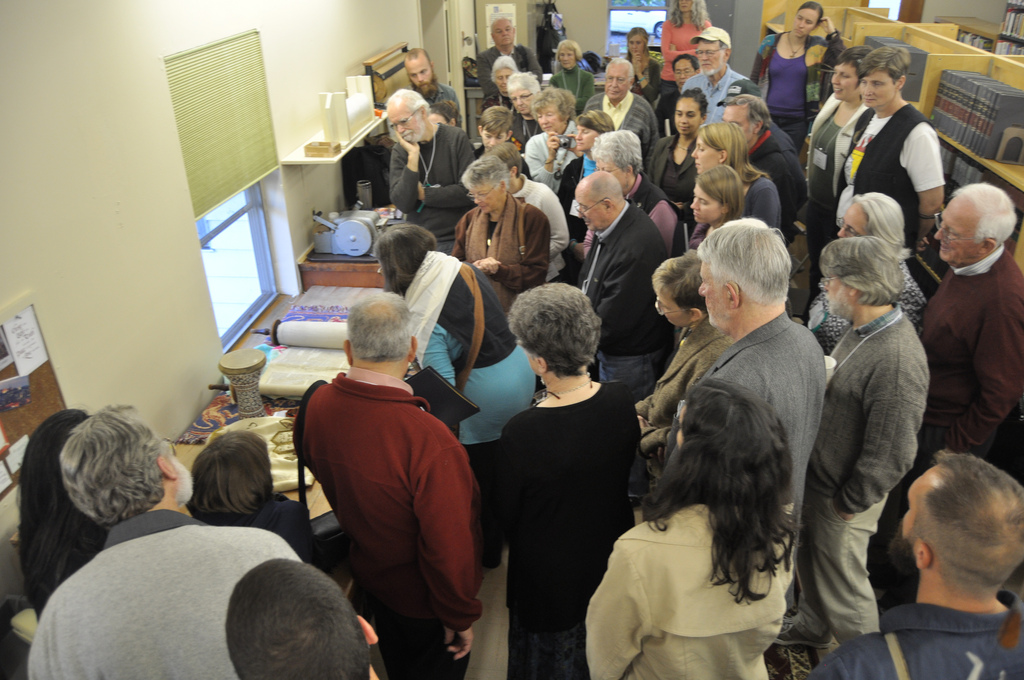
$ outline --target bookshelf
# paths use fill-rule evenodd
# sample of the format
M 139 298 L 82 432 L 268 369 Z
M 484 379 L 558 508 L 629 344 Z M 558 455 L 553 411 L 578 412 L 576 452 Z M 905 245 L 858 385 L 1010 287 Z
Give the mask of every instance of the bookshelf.
M 1024 55 L 1024 0 L 1009 0 L 996 45 L 994 50 L 996 54 L 1005 55 Z
M 1001 30 L 1000 24 L 979 19 L 975 17 L 947 16 L 938 16 L 934 19 L 938 23 L 951 23 L 958 27 L 957 40 L 989 52 L 993 51 Z

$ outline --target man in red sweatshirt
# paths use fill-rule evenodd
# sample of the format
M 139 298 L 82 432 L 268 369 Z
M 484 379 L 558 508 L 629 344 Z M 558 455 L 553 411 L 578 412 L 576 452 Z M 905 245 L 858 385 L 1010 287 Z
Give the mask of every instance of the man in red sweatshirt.
M 940 286 L 926 308 L 921 339 L 927 354 L 930 382 L 915 471 L 927 470 L 936 451 L 971 452 L 984 458 L 991 446 L 997 428 L 1024 391 L 1024 276 L 1010 253 L 1003 245 L 1017 222 L 1013 204 L 1005 192 L 987 183 L 964 186 L 953 195 L 944 212 L 936 216 L 941 259 L 951 265 Z
M 403 379 L 417 348 L 411 329 L 411 314 L 404 300 L 391 292 L 364 297 L 350 308 L 345 350 L 352 368 L 315 392 L 306 410 L 303 443 L 307 463 L 318 479 L 343 529 L 351 538 L 350 564 L 357 583 L 362 587 L 373 610 L 387 674 L 391 680 L 422 678 L 460 680 L 464 677 L 473 638 L 472 623 L 480 617 L 483 606 L 476 597 L 482 581 L 479 491 L 464 448 L 444 424 L 429 413 L 427 401 L 414 395 Z

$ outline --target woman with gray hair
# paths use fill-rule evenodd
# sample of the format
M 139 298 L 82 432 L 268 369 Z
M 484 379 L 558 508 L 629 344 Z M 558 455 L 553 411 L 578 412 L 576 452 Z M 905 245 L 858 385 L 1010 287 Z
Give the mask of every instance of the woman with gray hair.
M 573 135 L 577 132 L 574 120 L 575 110 L 575 102 L 572 93 L 556 88 L 548 88 L 533 97 L 532 111 L 542 131 L 527 142 L 524 155 L 534 180 L 544 183 L 557 194 L 565 165 L 575 157 L 570 150 L 574 145 Z
M 499 56 L 494 62 L 491 73 L 494 82 L 498 89 L 498 95 L 485 99 L 482 106 L 484 110 L 493 106 L 501 106 L 511 110 L 515 110 L 509 97 L 508 82 L 510 77 L 515 74 L 520 72 L 513 58 L 509 56 Z
M 595 93 L 594 79 L 593 74 L 581 68 L 579 64 L 583 58 L 581 48 L 577 42 L 569 39 L 559 42 L 556 51 L 556 58 L 561 69 L 550 78 L 550 86 L 573 92 L 576 102 L 576 111 L 577 115 L 583 112 L 587 102 Z
M 661 74 L 661 96 L 666 97 L 678 93 L 679 89 L 675 81 L 673 67 L 677 58 L 684 54 L 695 55 L 697 46 L 690 41 L 712 25 L 709 18 L 705 0 L 666 0 L 667 20 L 661 26 L 660 47 L 663 58 L 663 68 Z
M 919 334 L 922 328 L 923 312 L 927 300 L 920 287 L 913 277 L 907 263 L 910 253 L 904 246 L 904 226 L 902 208 L 893 198 L 881 193 L 874 192 L 854 196 L 851 204 L 844 215 L 838 234 L 839 238 L 874 236 L 879 238 L 890 246 L 903 274 L 903 286 L 891 302 L 898 302 L 903 313 Z M 821 292 L 812 302 L 808 312 L 808 325 L 826 354 L 830 353 L 849 328 L 849 322 L 840 316 L 830 313 L 828 298 L 822 285 Z
M 532 107 L 533 97 L 541 92 L 541 88 L 536 76 L 532 73 L 513 73 L 508 80 L 508 91 L 510 100 L 513 104 L 512 141 L 522 153 L 529 139 L 541 132 L 540 126 L 533 116 Z
M 509 609 L 508 680 L 539 678 L 587 680 L 585 615 L 589 601 L 602 579 L 616 538 L 635 524 L 626 488 L 640 432 L 629 388 L 619 382 L 594 383 L 586 370 L 597 350 L 602 323 L 582 291 L 566 284 L 548 284 L 519 296 L 509 316 L 510 327 L 529 358 L 531 368 L 547 387 L 537 405 L 513 417 L 503 429 L 497 465 L 498 513 L 509 540 L 507 603 Z
M 519 292 L 545 283 L 549 262 L 550 224 L 542 211 L 511 195 L 509 191 L 510 174 L 505 162 L 493 156 L 485 156 L 470 165 L 460 179 L 477 206 L 462 217 L 455 227 L 455 243 L 451 256 L 470 263 L 489 277 L 503 309 L 507 313 Z
M 619 130 L 606 133 L 597 138 L 593 145 L 592 155 L 598 171 L 609 172 L 620 182 L 623 194 L 627 201 L 642 209 L 656 225 L 666 246 L 666 253 L 673 254 L 673 244 L 677 221 L 677 214 L 664 192 L 642 175 L 643 161 L 640 139 L 633 131 Z M 594 232 L 589 230 L 584 245 L 585 252 L 589 252 Z

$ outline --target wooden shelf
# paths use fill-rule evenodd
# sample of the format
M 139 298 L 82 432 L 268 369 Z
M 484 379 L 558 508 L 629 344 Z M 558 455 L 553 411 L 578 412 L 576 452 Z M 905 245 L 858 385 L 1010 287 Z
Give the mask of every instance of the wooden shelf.
M 960 153 L 989 170 L 1001 178 L 1018 188 L 1024 189 L 1024 165 L 1017 165 L 1001 163 L 994 160 L 981 158 L 960 144 L 954 141 L 946 135 L 940 132 L 938 134 L 940 138 L 954 148 Z
M 280 161 L 281 165 L 312 165 L 337 163 L 341 158 L 354 148 L 375 128 L 387 120 L 387 113 L 383 112 L 380 117 L 375 117 L 365 125 L 354 135 L 349 143 L 343 146 L 339 154 L 329 157 L 309 157 L 305 156 L 304 148 L 305 144 L 294 151 Z M 324 133 L 320 131 L 305 143 L 324 142 Z
M 939 23 L 950 23 L 958 25 L 962 30 L 994 41 L 998 40 L 1000 29 L 1000 24 L 979 19 L 975 17 L 947 16 L 936 16 L 935 21 Z

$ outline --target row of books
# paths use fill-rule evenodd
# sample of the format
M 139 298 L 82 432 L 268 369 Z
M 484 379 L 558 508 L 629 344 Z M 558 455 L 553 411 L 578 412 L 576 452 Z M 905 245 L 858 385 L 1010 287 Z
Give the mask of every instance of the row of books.
M 966 31 L 961 30 L 958 36 L 958 41 L 986 51 L 992 51 L 994 41 L 992 39 Z
M 947 70 L 942 72 L 933 109 L 933 121 L 936 128 L 980 157 L 987 159 L 997 159 L 1005 131 L 1015 125 L 1019 128 L 1024 121 L 1024 91 L 1007 85 L 987 76 L 972 72 Z
M 1000 55 L 1020 55 L 1024 54 L 1024 44 L 1005 40 L 1001 40 L 996 43 L 994 51 L 995 54 Z
M 947 185 L 948 192 L 965 185 L 983 181 L 984 168 L 979 164 L 966 157 L 944 142 L 940 142 L 940 153 L 942 161 L 944 175 L 948 178 Z
M 1024 12 L 1008 10 L 1004 19 L 1002 33 L 1024 39 Z

